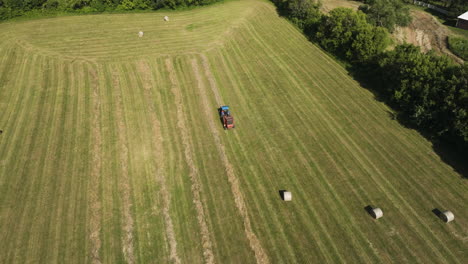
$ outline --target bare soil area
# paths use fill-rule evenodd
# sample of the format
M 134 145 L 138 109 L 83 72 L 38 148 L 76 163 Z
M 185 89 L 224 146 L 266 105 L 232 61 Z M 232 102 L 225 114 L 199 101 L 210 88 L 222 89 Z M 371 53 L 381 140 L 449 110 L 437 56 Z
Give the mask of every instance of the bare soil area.
M 354 9 L 352 10 L 357 10 L 359 6 L 363 4 L 363 3 L 355 1 L 339 0 L 323 0 L 321 10 L 326 13 L 329 13 L 332 9 L 340 7 L 344 7 Z
M 431 15 L 423 11 L 417 10 L 412 10 L 411 13 L 414 19 L 408 27 L 397 27 L 393 35 L 394 38 L 398 44 L 405 42 L 420 46 L 422 51 L 426 52 L 430 50 L 433 50 L 438 53 L 447 55 L 458 62 L 463 62 L 463 60 L 450 52 L 447 47 L 447 37 L 452 34 L 450 30 L 442 24 L 435 18 Z

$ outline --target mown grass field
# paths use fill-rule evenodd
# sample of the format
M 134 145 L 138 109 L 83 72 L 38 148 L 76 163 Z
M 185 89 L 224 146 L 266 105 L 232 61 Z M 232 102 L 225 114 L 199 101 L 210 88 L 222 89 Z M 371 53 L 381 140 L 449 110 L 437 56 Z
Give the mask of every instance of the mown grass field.
M 468 183 L 434 152 L 430 143 L 416 132 L 403 127 L 388 114 L 390 110 L 352 79 L 345 70 L 302 36 L 292 25 L 277 15 L 274 6 L 265 1 L 234 1 L 189 11 L 165 13 L 79 16 L 0 24 L 0 128 L 4 131 L 0 139 L 0 263 L 415 263 L 466 263 L 468 256 Z M 224 131 L 217 116 L 217 106 L 229 104 L 237 121 L 235 130 Z M 431 212 L 434 208 L 451 210 L 457 219 L 446 225 Z M 383 208 L 384 217 L 375 222 L 364 209 L 368 204 Z M 293 202 L 282 202 L 278 192 L 283 189 L 293 192 Z M 143 38 L 137 38 L 141 29 L 145 34 Z M 162 19 L 168 13 L 169 23 Z

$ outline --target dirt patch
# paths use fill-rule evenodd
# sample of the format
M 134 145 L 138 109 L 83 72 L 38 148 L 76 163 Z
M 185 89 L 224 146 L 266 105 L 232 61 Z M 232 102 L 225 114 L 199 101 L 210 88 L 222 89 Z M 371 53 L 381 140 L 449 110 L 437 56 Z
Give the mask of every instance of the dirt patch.
M 115 70 L 112 75 L 114 81 L 113 85 L 116 92 L 117 102 L 117 107 L 115 107 L 118 129 L 118 138 L 120 145 L 120 162 L 122 174 L 122 179 L 119 183 L 119 188 L 121 192 L 121 196 L 123 205 L 123 217 L 124 215 L 123 223 L 124 237 L 122 238 L 123 242 L 123 251 L 126 262 L 131 264 L 135 263 L 133 241 L 134 220 L 131 214 L 131 191 L 130 180 L 128 174 L 128 152 L 129 154 L 127 143 L 126 126 L 124 121 L 125 117 L 122 110 L 123 104 L 118 74 Z
M 172 86 L 172 91 L 175 97 L 177 116 L 178 116 L 177 125 L 181 133 L 182 143 L 184 146 L 184 153 L 186 161 L 189 167 L 189 174 L 192 184 L 191 189 L 193 196 L 193 200 L 197 213 L 197 217 L 201 232 L 202 238 L 203 253 L 206 263 L 214 263 L 214 256 L 212 250 L 212 244 L 207 224 L 206 223 L 204 209 L 202 204 L 200 195 L 201 189 L 200 181 L 198 177 L 198 170 L 194 163 L 191 147 L 189 141 L 189 136 L 184 122 L 185 118 L 182 106 L 182 96 L 180 92 L 180 88 L 177 80 L 174 67 L 170 58 L 165 60 L 166 67 L 168 71 Z
M 231 186 L 231 190 L 235 199 L 235 204 L 243 220 L 245 233 L 248 239 L 250 245 L 255 254 L 257 263 L 269 263 L 268 257 L 259 240 L 253 231 L 241 190 L 239 182 L 236 176 L 232 165 L 228 159 L 225 148 L 221 141 L 221 136 L 220 136 L 214 120 L 210 118 L 211 114 L 211 110 L 203 80 L 202 80 L 196 59 L 192 59 L 192 68 L 197 79 L 198 84 L 198 88 L 200 92 L 205 113 L 218 150 L 219 155 L 222 161 Z M 218 106 L 223 104 L 216 82 L 209 68 L 209 63 L 207 58 L 205 55 L 201 55 L 205 75 L 209 82 L 212 91 L 214 95 Z
M 138 70 L 142 76 L 145 96 L 148 101 L 147 103 L 151 110 L 151 122 L 154 133 L 154 136 L 152 141 L 154 152 L 157 162 L 157 169 L 155 177 L 156 181 L 160 187 L 161 194 L 163 202 L 163 206 L 162 211 L 166 228 L 166 236 L 169 242 L 170 252 L 170 258 L 175 264 L 182 263 L 177 253 L 177 243 L 172 220 L 170 216 L 170 202 L 171 198 L 170 193 L 167 189 L 167 183 L 164 173 L 164 156 L 162 153 L 163 148 L 162 143 L 161 129 L 160 123 L 155 114 L 150 98 L 153 98 L 151 90 L 152 89 L 151 74 L 151 69 L 145 62 L 138 62 Z
M 341 7 L 350 8 L 354 10 L 357 10 L 359 6 L 363 4 L 363 3 L 358 2 L 354 1 L 340 0 L 321 0 L 322 4 L 321 11 L 327 13 L 336 8 Z
M 92 154 L 93 152 L 92 161 L 93 167 L 92 167 L 89 187 L 90 195 L 89 199 L 90 203 L 90 224 L 89 229 L 90 236 L 89 238 L 91 242 L 91 263 L 98 264 L 102 263 L 100 257 L 101 239 L 100 241 L 102 207 L 99 192 L 100 181 L 101 179 L 100 175 L 102 163 L 101 158 L 101 152 L 102 140 L 100 128 L 100 123 L 101 113 L 100 109 L 101 105 L 100 100 L 98 82 L 97 74 L 92 68 L 89 73 L 92 78 L 93 91 L 92 92 L 93 115 L 92 120 L 92 133 L 94 140 Z
M 447 55 L 459 62 L 464 62 L 448 50 L 447 45 L 447 38 L 452 32 L 442 24 L 434 17 L 432 15 L 420 10 L 411 10 L 411 14 L 414 19 L 408 27 L 397 27 L 393 35 L 394 39 L 400 44 L 406 42 L 421 47 L 422 52 L 426 52 L 432 49 L 438 53 Z

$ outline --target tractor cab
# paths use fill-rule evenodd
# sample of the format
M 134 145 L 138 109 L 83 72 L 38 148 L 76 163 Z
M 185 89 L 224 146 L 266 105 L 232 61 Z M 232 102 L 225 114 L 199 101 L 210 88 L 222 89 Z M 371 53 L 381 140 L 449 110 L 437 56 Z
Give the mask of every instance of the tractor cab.
M 231 114 L 229 108 L 229 106 L 222 106 L 218 109 L 221 121 L 223 124 L 224 129 L 226 129 L 235 128 L 234 119 Z

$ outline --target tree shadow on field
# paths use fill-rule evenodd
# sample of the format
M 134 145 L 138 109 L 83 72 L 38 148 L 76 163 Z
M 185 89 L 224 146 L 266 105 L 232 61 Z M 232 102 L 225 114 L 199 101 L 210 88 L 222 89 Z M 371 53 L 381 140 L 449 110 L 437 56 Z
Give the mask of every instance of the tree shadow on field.
M 359 83 L 360 86 L 371 92 L 373 96 L 377 101 L 385 103 L 388 105 L 388 101 L 387 101 L 383 91 L 379 90 L 379 87 L 383 87 L 380 79 L 377 73 L 372 73 L 377 66 L 378 65 L 371 65 L 367 67 L 360 67 L 347 64 L 345 67 L 349 74 L 349 76 Z
M 433 149 L 437 155 L 441 158 L 441 160 L 453 168 L 455 172 L 459 173 L 463 179 L 468 180 L 468 151 L 461 149 L 457 146 L 447 143 L 437 142 L 433 142 Z
M 447 140 L 440 138 L 438 139 L 429 132 L 421 128 L 416 127 L 407 117 L 397 111 L 397 107 L 387 100 L 384 94 L 385 92 L 379 87 L 384 87 L 379 79 L 378 75 L 372 73 L 371 67 L 359 67 L 350 65 L 346 65 L 346 68 L 352 78 L 359 83 L 359 85 L 372 93 L 375 100 L 382 102 L 389 106 L 393 111 L 385 110 L 389 118 L 396 121 L 405 128 L 416 130 L 422 136 L 432 143 L 432 150 L 438 155 L 442 161 L 452 167 L 455 172 L 461 175 L 462 179 L 468 179 L 468 151 L 465 146 L 459 146 Z

